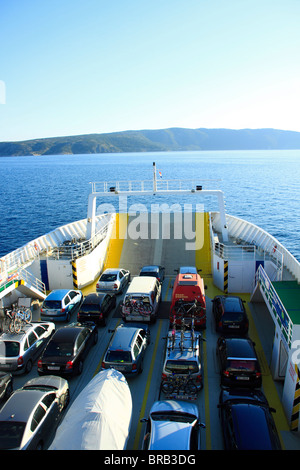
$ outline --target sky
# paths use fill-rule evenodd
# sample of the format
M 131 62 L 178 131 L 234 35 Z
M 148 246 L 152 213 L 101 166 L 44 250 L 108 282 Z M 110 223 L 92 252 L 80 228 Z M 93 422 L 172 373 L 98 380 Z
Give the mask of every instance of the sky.
M 300 0 L 0 0 L 0 141 L 17 141 L 38 138 L 147 129 L 163 129 L 172 127 L 245 129 L 267 128 L 300 131 Z

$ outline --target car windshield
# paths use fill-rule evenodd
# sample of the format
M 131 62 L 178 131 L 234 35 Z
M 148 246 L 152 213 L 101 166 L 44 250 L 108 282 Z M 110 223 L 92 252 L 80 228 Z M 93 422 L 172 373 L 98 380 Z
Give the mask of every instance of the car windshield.
M 116 280 L 117 278 L 117 274 L 102 274 L 100 278 L 100 281 L 107 282 L 112 282 Z
M 225 312 L 242 312 L 242 309 L 240 300 L 237 298 L 226 298 L 224 302 L 224 308 Z
M 14 449 L 19 447 L 21 443 L 26 423 L 23 422 L 3 421 L 0 424 L 0 449 Z
M 129 351 L 119 351 L 115 350 L 113 351 L 108 351 L 106 356 L 105 361 L 111 363 L 111 362 L 116 363 L 128 363 L 132 362 L 131 357 L 131 355 Z
M 171 372 L 175 374 L 180 374 L 197 373 L 199 369 L 198 365 L 196 361 L 177 360 L 167 360 L 165 368 L 167 372 Z
M 20 348 L 20 343 L 16 341 L 1 341 L 0 344 L 0 356 L 9 357 L 15 357 L 19 356 Z
M 100 309 L 100 308 L 99 304 L 82 304 L 81 309 L 80 307 L 81 312 L 90 313 L 99 313 Z
M 57 356 L 61 357 L 68 356 L 72 356 L 73 354 L 74 344 L 69 342 L 64 342 L 60 343 L 53 341 L 51 341 L 48 345 L 43 355 L 44 357 Z
M 173 421 L 185 423 L 193 423 L 197 418 L 193 415 L 192 414 L 178 411 L 167 411 L 163 412 L 153 412 L 151 415 L 151 419 L 154 421 Z
M 228 365 L 227 370 L 236 371 L 244 370 L 249 371 L 255 371 L 256 367 L 256 363 L 255 360 L 247 360 L 239 359 L 235 359 L 233 360 L 228 360 Z
M 57 300 L 45 300 L 43 306 L 43 308 L 48 309 L 61 309 L 61 301 Z

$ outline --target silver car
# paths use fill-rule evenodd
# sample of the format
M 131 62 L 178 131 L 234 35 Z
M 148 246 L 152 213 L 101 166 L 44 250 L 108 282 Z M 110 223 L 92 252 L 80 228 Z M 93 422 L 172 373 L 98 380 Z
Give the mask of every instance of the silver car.
M 115 268 L 111 268 L 105 270 L 101 275 L 98 282 L 97 281 L 96 288 L 97 292 L 109 291 L 117 294 L 121 294 L 130 282 L 130 273 L 128 270 Z
M 150 331 L 148 325 L 142 325 L 138 326 L 138 324 L 129 326 L 121 324 L 115 331 L 104 357 L 102 364 L 102 369 L 106 369 L 113 368 L 121 372 L 127 376 L 133 376 L 143 371 L 143 362 L 145 351 L 150 341 Z
M 55 330 L 55 324 L 51 322 L 33 322 L 30 324 L 24 325 L 21 333 L 17 334 L 13 333 L 3 333 L 0 337 L 0 370 L 18 373 L 26 373 L 30 372 L 34 361 L 46 345 Z
M 20 450 L 43 449 L 49 444 L 52 437 L 57 426 L 62 412 L 69 402 L 69 386 L 67 381 L 59 377 L 48 376 L 44 378 L 40 378 L 33 379 L 28 382 L 20 389 L 15 391 L 4 405 L 0 411 L 0 449 Z
M 200 420 L 198 407 L 193 403 L 186 401 L 174 400 L 156 401 L 152 407 L 149 414 L 149 418 L 144 418 L 140 421 L 147 423 L 143 443 L 143 450 L 188 450 L 195 451 L 200 449 L 200 428 L 206 426 Z

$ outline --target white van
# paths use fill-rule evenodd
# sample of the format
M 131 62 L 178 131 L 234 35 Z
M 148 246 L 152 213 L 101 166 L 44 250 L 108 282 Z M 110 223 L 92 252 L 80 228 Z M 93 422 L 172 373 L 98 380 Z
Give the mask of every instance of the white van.
M 121 307 L 121 314 L 124 321 L 154 322 L 156 319 L 161 298 L 161 286 L 157 279 L 151 276 L 139 276 L 132 279 L 131 283 L 128 288 Z

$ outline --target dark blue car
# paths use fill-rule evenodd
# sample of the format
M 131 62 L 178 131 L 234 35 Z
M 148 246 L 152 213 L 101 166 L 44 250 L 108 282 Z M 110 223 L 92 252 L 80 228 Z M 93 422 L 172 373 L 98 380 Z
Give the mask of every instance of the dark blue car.
M 220 394 L 219 405 L 220 418 L 221 422 L 225 450 L 281 450 L 281 445 L 272 414 L 275 410 L 270 408 L 267 400 L 263 393 L 259 390 L 253 390 L 223 389 Z

